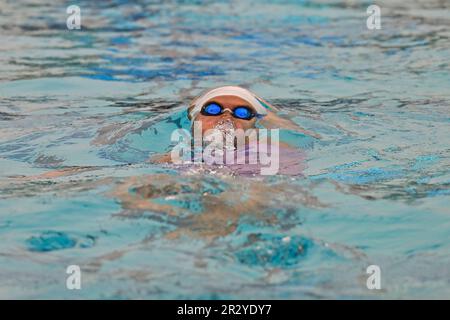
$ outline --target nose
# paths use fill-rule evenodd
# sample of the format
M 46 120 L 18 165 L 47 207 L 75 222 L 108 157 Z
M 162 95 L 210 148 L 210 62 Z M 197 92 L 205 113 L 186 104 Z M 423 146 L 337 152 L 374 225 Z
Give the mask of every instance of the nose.
M 222 116 L 228 118 L 232 118 L 233 112 L 231 109 L 227 108 L 226 107 L 223 111 Z

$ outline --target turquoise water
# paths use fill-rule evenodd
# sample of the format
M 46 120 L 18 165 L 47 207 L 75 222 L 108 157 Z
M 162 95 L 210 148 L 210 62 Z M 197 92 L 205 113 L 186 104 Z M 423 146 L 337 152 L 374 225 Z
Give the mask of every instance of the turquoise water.
M 126 1 L 77 1 L 82 13 L 82 30 L 66 30 L 67 1 L 0 1 L 0 291 L 0 298 L 126 299 L 131 298 L 269 298 L 295 299 L 338 298 L 450 298 L 450 148 L 449 144 L 450 102 L 450 3 L 442 1 L 376 1 L 382 11 L 382 30 L 366 29 L 366 9 L 371 1 L 301 1 L 141 1 L 139 5 Z M 318 139 L 284 130 L 282 138 L 304 150 L 306 167 L 301 177 L 272 176 L 252 178 L 198 170 L 186 171 L 146 162 L 149 156 L 170 150 L 170 134 L 176 127 L 188 128 L 185 109 L 190 99 L 204 89 L 225 84 L 245 85 L 282 109 L 284 115 L 322 137 Z M 82 290 L 66 289 L 66 267 L 78 264 L 82 271 Z M 366 289 L 366 268 L 373 263 L 381 268 L 381 290 Z M 53 176 L 52 171 L 66 169 L 66 174 Z

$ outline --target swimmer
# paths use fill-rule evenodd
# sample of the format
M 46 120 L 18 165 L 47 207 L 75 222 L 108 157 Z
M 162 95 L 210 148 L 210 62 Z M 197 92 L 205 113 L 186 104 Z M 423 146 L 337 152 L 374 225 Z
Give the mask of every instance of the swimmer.
M 279 203 L 284 203 L 286 212 L 294 212 L 300 204 L 309 207 L 323 207 L 324 205 L 313 195 L 309 191 L 298 185 L 290 184 L 288 179 L 274 183 L 263 183 L 250 179 L 240 179 L 238 184 L 233 176 L 221 176 L 219 180 L 214 176 L 206 174 L 190 175 L 177 175 L 155 174 L 146 176 L 138 176 L 127 179 L 108 194 L 118 200 L 123 210 L 115 216 L 123 218 L 138 218 L 143 216 L 148 212 L 163 214 L 172 217 L 173 221 L 178 221 L 178 228 L 165 234 L 165 238 L 177 238 L 185 235 L 211 240 L 231 234 L 236 230 L 240 220 L 243 216 L 253 217 L 262 223 L 273 225 L 279 223 L 279 211 L 273 208 L 279 208 Z M 292 207 L 286 207 L 289 202 Z M 192 204 L 197 201 L 197 205 Z M 176 205 L 172 205 L 175 201 Z
M 194 131 L 194 123 L 199 123 L 201 127 L 201 135 L 205 137 L 210 129 L 217 129 L 225 133 L 230 130 L 258 130 L 258 128 L 275 129 L 286 129 L 308 135 L 319 139 L 320 136 L 299 126 L 291 120 L 283 118 L 277 115 L 278 109 L 260 97 L 245 88 L 234 86 L 223 86 L 204 92 L 192 100 L 187 110 L 188 117 L 192 124 L 191 130 Z M 278 173 L 299 175 L 305 167 L 303 152 L 283 142 L 277 142 L 280 149 L 280 167 Z M 27 180 L 55 178 L 97 169 L 97 167 L 72 167 L 44 173 L 40 175 L 23 178 Z M 167 163 L 172 163 L 171 153 L 155 155 L 150 158 L 149 162 L 162 164 Z M 249 166 L 237 166 L 227 166 L 239 174 L 255 174 L 256 170 Z
M 195 175 L 179 171 L 180 175 L 164 174 L 128 177 L 120 181 L 115 181 L 115 188 L 108 194 L 118 200 L 123 209 L 121 217 L 138 216 L 150 211 L 181 218 L 186 227 L 168 234 L 168 238 L 175 238 L 184 234 L 197 235 L 201 237 L 212 238 L 229 234 L 234 231 L 242 214 L 252 214 L 259 220 L 272 222 L 276 218 L 273 214 L 273 208 L 282 196 L 289 200 L 296 199 L 295 203 L 302 203 L 306 205 L 319 205 L 316 199 L 300 188 L 283 183 L 269 186 L 257 179 L 240 179 L 237 185 L 234 175 L 213 175 L 226 183 L 229 187 L 217 194 L 204 191 L 202 185 L 203 181 L 212 175 L 200 171 Z M 301 128 L 291 121 L 276 115 L 278 109 L 246 89 L 234 86 L 226 86 L 207 91 L 193 100 L 187 109 L 188 117 L 193 124 L 197 120 L 202 126 L 201 134 L 206 136 L 209 129 L 216 129 L 226 132 L 231 128 L 244 130 L 266 128 L 284 128 L 313 136 L 317 136 Z M 301 150 L 286 145 L 284 149 L 285 159 L 281 161 L 279 174 L 300 175 L 304 167 L 304 156 Z M 56 179 L 88 171 L 102 169 L 97 167 L 73 167 L 24 178 L 24 180 Z M 181 201 L 200 194 L 199 203 L 200 211 L 183 217 L 190 210 L 172 205 L 169 200 Z M 170 153 L 162 156 L 152 158 L 152 162 L 171 163 Z M 256 171 L 244 169 L 237 172 L 254 174 Z M 107 185 L 112 184 L 108 178 L 102 181 Z M 247 190 L 246 196 L 242 197 L 242 189 Z M 162 204 L 161 198 L 168 201 Z M 92 182 L 86 181 L 87 186 Z
M 274 129 L 288 129 L 318 138 L 317 135 L 300 127 L 290 120 L 282 118 L 277 115 L 278 109 L 263 99 L 246 89 L 236 86 L 225 86 L 206 91 L 192 101 L 189 106 L 187 112 L 192 124 L 191 128 L 191 132 L 196 140 L 196 128 L 198 128 L 197 132 L 200 132 L 202 137 L 202 148 L 205 148 L 204 140 L 211 140 L 211 132 L 215 130 L 222 133 L 224 140 L 229 136 L 234 138 L 233 143 L 236 148 L 236 135 L 234 132 L 245 132 L 245 145 L 248 150 L 249 138 L 248 132 L 252 130 L 258 132 L 259 128 Z M 277 144 L 277 148 L 282 147 L 285 160 L 284 164 L 285 168 L 288 164 L 295 165 L 292 160 L 295 152 L 293 147 L 283 142 L 276 142 L 268 137 L 268 145 L 273 142 Z M 153 156 L 150 161 L 156 163 L 175 163 L 172 152 L 168 154 Z M 229 145 L 226 141 L 223 145 L 227 148 Z
M 276 114 L 279 110 L 260 97 L 248 90 L 237 86 L 225 86 L 206 91 L 192 101 L 188 109 L 188 116 L 191 121 L 200 121 L 202 124 L 203 133 L 216 127 L 218 123 L 229 120 L 232 121 L 235 128 L 245 130 L 255 128 L 258 121 L 264 128 L 282 128 L 299 132 L 316 137 L 319 137 L 314 133 L 300 127 L 292 121 L 282 118 Z

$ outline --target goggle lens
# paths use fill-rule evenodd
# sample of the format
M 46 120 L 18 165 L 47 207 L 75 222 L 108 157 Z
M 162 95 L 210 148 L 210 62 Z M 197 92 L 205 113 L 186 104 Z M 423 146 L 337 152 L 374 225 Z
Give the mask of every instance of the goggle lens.
M 252 116 L 252 111 L 245 107 L 238 107 L 233 110 L 233 112 L 234 116 L 241 119 L 250 119 Z
M 222 107 L 219 105 L 215 103 L 210 103 L 212 104 L 207 105 L 204 109 L 205 112 L 210 115 L 219 115 L 222 111 Z

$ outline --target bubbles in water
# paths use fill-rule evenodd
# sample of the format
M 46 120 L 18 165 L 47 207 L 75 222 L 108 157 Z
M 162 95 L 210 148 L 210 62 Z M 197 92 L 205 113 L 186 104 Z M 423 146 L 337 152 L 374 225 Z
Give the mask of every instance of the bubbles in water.
M 309 239 L 298 236 L 289 237 L 277 235 L 264 234 L 251 237 L 249 239 L 254 238 L 248 245 L 236 252 L 236 256 L 241 263 L 254 266 L 257 265 L 275 267 L 287 267 L 295 265 L 305 256 L 307 251 L 314 243 Z
M 218 149 L 227 150 L 235 150 L 235 141 L 234 137 L 236 128 L 233 121 L 228 119 L 218 121 L 213 130 L 205 136 L 206 143 L 211 146 L 213 145 Z M 218 143 L 217 139 L 213 139 L 217 134 L 221 134 L 222 138 L 222 143 Z M 211 140 L 212 145 L 208 141 L 208 139 L 212 139 Z

